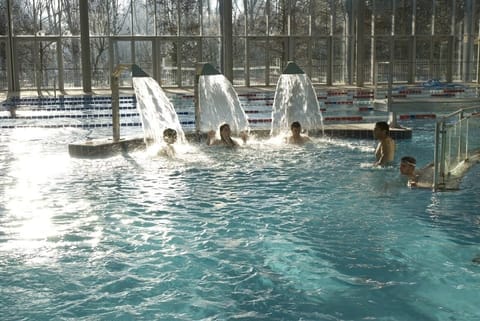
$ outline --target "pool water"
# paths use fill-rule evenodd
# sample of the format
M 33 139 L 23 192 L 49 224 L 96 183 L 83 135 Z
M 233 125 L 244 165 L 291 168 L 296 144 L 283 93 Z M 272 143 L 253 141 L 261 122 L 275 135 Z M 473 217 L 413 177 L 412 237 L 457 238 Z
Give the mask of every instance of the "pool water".
M 91 129 L 71 128 L 19 128 L 0 130 L 1 201 L 0 206 L 0 313 L 2 320 L 363 320 L 479 320 L 480 265 L 471 260 L 480 256 L 480 170 L 478 166 L 468 173 L 458 191 L 434 193 L 429 190 L 409 189 L 395 167 L 383 169 L 371 168 L 375 141 L 316 138 L 312 144 L 301 147 L 283 145 L 274 140 L 253 140 L 243 148 L 232 150 L 195 144 L 181 148 L 175 160 L 140 151 L 104 159 L 77 159 L 68 157 L 67 145 L 91 135 Z M 396 159 L 407 154 L 416 156 L 420 165 L 433 160 L 433 120 L 402 122 L 413 129 L 413 139 L 397 141 Z M 110 129 L 99 128 L 94 135 L 110 135 Z

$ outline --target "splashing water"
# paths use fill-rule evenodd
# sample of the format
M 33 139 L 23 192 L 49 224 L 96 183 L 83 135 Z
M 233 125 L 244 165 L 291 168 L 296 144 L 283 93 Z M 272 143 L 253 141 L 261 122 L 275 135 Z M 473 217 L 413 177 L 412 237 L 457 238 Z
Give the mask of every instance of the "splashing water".
M 274 100 L 272 115 L 271 135 L 273 136 L 288 132 L 292 122 L 297 121 L 302 125 L 302 128 L 310 132 L 323 131 L 323 119 L 316 93 L 309 79 L 306 74 L 282 74 L 278 80 Z
M 167 128 L 171 128 L 176 130 L 179 143 L 184 144 L 186 143 L 185 135 L 173 105 L 168 98 L 163 90 L 153 78 L 149 77 L 133 77 L 133 86 L 135 91 L 137 102 L 137 108 L 140 114 L 146 145 L 163 144 L 163 131 Z
M 227 78 L 221 75 L 203 75 L 199 77 L 199 83 L 198 88 L 199 94 L 198 129 L 202 132 L 207 132 L 213 130 L 217 130 L 220 125 L 224 123 L 229 123 L 232 133 L 237 134 L 243 131 L 249 132 L 249 124 L 245 113 L 241 105 L 237 94 L 233 87 Z

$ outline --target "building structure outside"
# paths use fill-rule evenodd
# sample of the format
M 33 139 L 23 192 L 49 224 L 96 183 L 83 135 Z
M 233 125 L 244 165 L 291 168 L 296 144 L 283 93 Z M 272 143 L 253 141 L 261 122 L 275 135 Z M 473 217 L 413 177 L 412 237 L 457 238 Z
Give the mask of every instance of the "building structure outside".
M 137 64 L 164 87 L 193 87 L 196 65 L 201 62 L 209 62 L 224 73 L 236 86 L 264 86 L 275 85 L 282 70 L 288 61 L 295 61 L 308 75 L 314 84 L 362 86 L 386 81 L 385 62 L 389 62 L 394 83 L 415 83 L 435 79 L 451 82 L 479 82 L 478 73 L 480 3 L 476 0 L 310 0 L 303 1 L 285 0 L 144 0 L 140 1 L 124 0 L 110 1 L 92 0 L 0 0 L 0 91 L 10 92 L 77 89 L 87 92 L 97 89 L 110 88 L 110 76 L 117 64 Z M 131 87 L 131 79 L 126 77 L 119 83 L 124 87 Z

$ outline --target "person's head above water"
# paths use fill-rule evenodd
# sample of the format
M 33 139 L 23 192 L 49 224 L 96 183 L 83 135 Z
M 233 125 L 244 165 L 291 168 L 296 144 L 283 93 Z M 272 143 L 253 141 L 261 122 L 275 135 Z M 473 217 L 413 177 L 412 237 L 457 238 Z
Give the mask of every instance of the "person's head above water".
M 400 173 L 403 175 L 409 176 L 413 175 L 415 170 L 416 164 L 416 159 L 413 157 L 409 156 L 405 156 L 401 158 L 400 167 Z
M 168 144 L 172 144 L 176 142 L 177 138 L 177 134 L 176 130 L 171 128 L 168 128 L 163 131 L 163 137 L 164 141 Z
M 389 134 L 389 127 L 388 123 L 384 121 L 380 121 L 375 124 L 374 131 L 375 136 L 378 138 L 378 136 L 388 136 Z

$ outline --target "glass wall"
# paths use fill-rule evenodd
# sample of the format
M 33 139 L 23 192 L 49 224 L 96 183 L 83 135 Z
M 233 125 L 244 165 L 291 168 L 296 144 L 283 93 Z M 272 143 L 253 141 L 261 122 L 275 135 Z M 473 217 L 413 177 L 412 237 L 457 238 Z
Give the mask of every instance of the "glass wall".
M 82 89 L 86 77 L 90 80 L 93 88 L 109 88 L 110 74 L 118 63 L 136 63 L 164 86 L 193 87 L 196 65 L 201 62 L 210 62 L 223 73 L 232 75 L 234 85 L 249 86 L 275 85 L 287 61 L 294 60 L 316 84 L 349 84 L 361 86 L 375 82 L 378 63 L 392 62 L 395 81 L 405 83 L 419 82 L 434 78 L 446 81 L 477 81 L 478 38 L 480 2 L 476 0 L 245 0 L 121 0 L 116 1 L 86 0 L 0 0 L 0 90 Z M 82 64 L 86 61 L 90 63 L 91 73 L 84 74 Z M 233 63 L 227 65 L 225 53 L 232 53 Z M 84 1 L 88 4 L 88 12 L 82 13 L 80 4 Z M 131 81 L 124 79 L 122 86 L 131 87 Z M 230 12 L 225 11 L 229 2 L 233 5 Z M 82 48 L 82 44 L 89 44 L 90 48 Z M 225 66 L 234 70 L 228 73 Z M 88 42 L 81 41 L 87 36 Z

